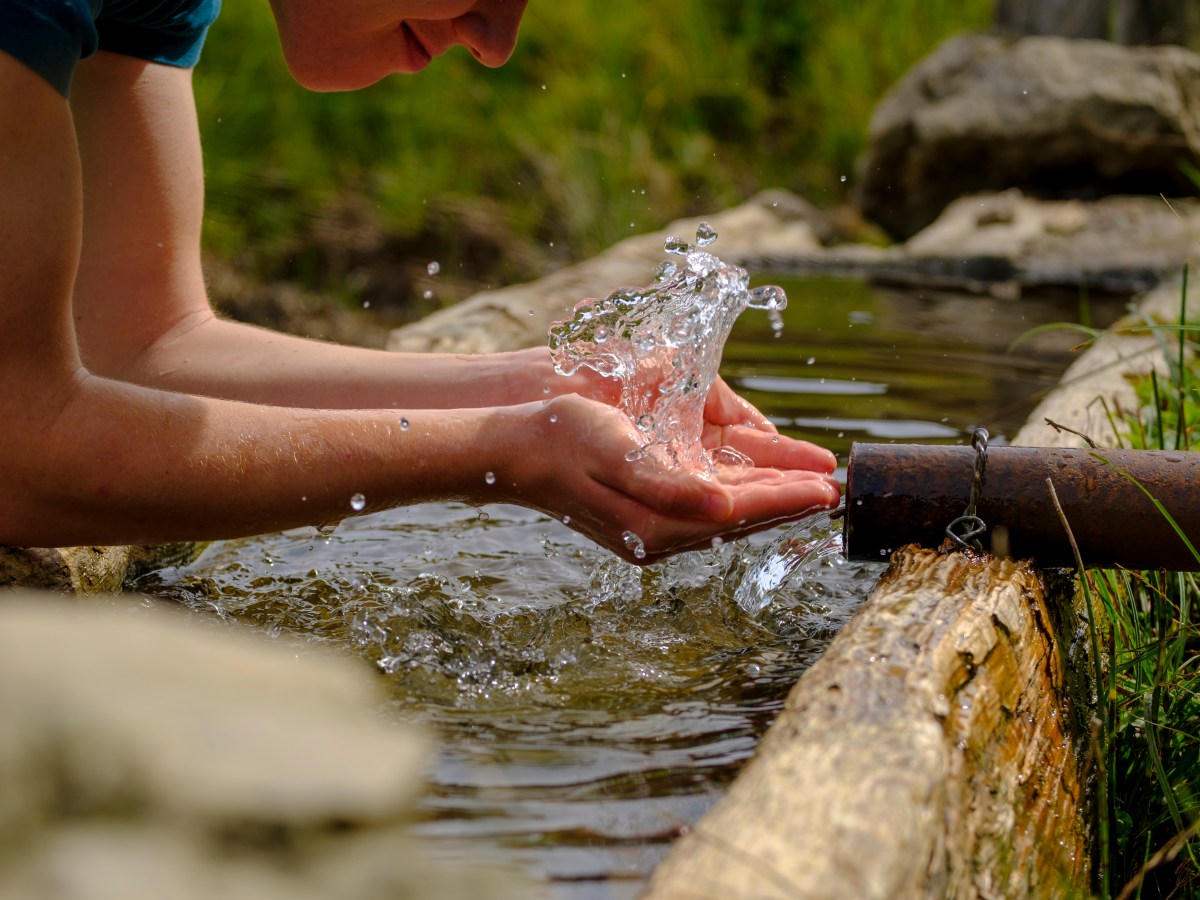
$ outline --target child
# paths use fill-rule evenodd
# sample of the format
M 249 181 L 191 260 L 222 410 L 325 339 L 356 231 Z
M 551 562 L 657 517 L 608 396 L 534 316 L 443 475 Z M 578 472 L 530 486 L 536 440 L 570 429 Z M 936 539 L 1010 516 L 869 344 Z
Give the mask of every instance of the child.
M 633 558 L 621 535 L 632 530 L 646 545 L 642 563 L 837 504 L 833 454 L 813 445 L 778 436 L 765 418 L 718 380 L 706 405 L 706 444 L 734 446 L 756 465 L 722 477 L 625 460 L 638 443 L 636 429 L 617 407 L 617 386 L 595 375 L 557 376 L 545 348 L 480 356 L 398 354 L 325 344 L 219 319 L 208 304 L 200 263 L 203 173 L 190 72 L 220 0 L 0 0 L 0 409 L 0 543 L 31 546 L 137 543 L 220 538 L 336 521 L 352 513 L 429 500 L 517 503 L 544 511 L 626 558 Z M 297 81 L 316 90 L 357 89 L 394 72 L 415 72 L 457 44 L 488 66 L 501 66 L 512 53 L 525 0 L 273 0 L 284 55 Z

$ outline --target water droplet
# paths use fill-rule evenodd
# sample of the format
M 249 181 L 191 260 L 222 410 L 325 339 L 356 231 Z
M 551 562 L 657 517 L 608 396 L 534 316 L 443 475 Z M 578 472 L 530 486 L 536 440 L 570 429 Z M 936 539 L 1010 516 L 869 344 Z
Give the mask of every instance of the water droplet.
M 369 309 L 371 304 L 369 300 L 364 300 L 362 304 L 362 308 L 365 309 Z
M 628 450 L 625 456 L 626 461 L 633 462 L 640 461 L 643 457 L 643 451 L 639 448 Z
M 427 300 L 432 299 L 434 295 L 432 290 L 425 290 L 423 293 L 423 298 Z
M 559 421 L 557 415 L 551 414 L 549 417 L 549 421 L 551 424 L 555 424 Z
M 711 245 L 717 238 L 717 233 L 708 222 L 702 222 L 697 226 L 696 237 L 697 245 L 703 247 Z
M 602 325 L 596 327 L 593 339 L 595 343 L 600 344 L 606 343 L 608 341 L 610 334 L 608 328 Z
M 840 176 L 840 182 L 844 184 L 847 180 L 847 176 L 844 174 Z
M 816 357 L 809 357 L 806 361 L 806 365 L 811 366 L 816 363 Z
M 484 481 L 489 485 L 493 485 L 496 480 L 496 475 L 491 471 L 485 472 Z
M 361 493 L 355 493 L 350 499 L 350 507 L 356 511 L 362 511 L 366 505 L 366 497 Z
M 775 285 L 763 285 L 750 290 L 746 305 L 751 308 L 777 311 L 787 308 L 787 296 L 783 289 Z
M 341 522 L 335 522 L 315 527 L 316 530 L 321 537 L 328 538 L 334 534 L 340 523 Z
M 676 255 L 686 255 L 691 248 L 687 242 L 677 237 L 672 236 L 667 238 L 664 244 L 664 251 L 669 254 Z
M 569 525 L 571 521 L 570 515 L 563 515 L 562 521 L 564 525 Z
M 489 520 L 490 518 L 489 514 L 485 510 L 479 509 L 477 517 L 478 521 L 485 522 Z
M 659 265 L 655 273 L 655 281 L 660 282 L 668 280 L 676 275 L 678 271 L 678 267 L 672 262 L 668 260 L 664 260 Z
M 402 417 L 399 423 L 400 429 L 403 431 L 407 431 L 410 426 L 409 419 Z
M 427 274 L 434 277 L 440 273 L 440 263 L 437 261 L 430 261 L 427 266 Z
M 625 531 L 622 536 L 625 547 L 630 550 L 636 559 L 641 559 L 645 558 L 646 554 L 644 543 L 640 537 L 635 533 L 631 531 Z
M 544 386 L 542 390 L 543 394 L 548 395 L 551 393 L 551 388 L 548 386 Z

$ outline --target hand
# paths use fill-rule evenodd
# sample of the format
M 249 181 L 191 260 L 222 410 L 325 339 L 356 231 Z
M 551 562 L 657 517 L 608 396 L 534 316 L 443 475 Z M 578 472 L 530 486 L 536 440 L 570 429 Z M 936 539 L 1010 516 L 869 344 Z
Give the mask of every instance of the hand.
M 756 466 L 787 470 L 806 470 L 828 474 L 836 470 L 836 458 L 833 453 L 810 442 L 797 440 L 780 435 L 774 425 L 754 406 L 736 394 L 719 376 L 708 393 L 704 412 L 705 420 L 702 442 L 709 451 L 722 446 L 730 447 L 750 458 Z
M 639 446 L 639 434 L 624 413 L 612 406 L 569 394 L 544 402 L 508 408 L 515 425 L 501 437 L 507 464 L 497 475 L 497 487 L 508 490 L 506 499 L 547 512 L 630 562 L 646 564 L 680 551 L 710 546 L 714 538 L 732 539 L 838 504 L 839 484 L 827 473 L 810 469 L 778 469 L 758 466 L 733 470 L 717 478 L 707 472 L 685 469 L 665 469 L 648 459 L 628 460 L 625 455 Z M 774 444 L 770 432 L 763 432 L 766 444 L 760 447 L 741 442 L 764 458 L 790 459 L 793 453 Z M 624 537 L 631 532 L 638 537 L 641 547 Z

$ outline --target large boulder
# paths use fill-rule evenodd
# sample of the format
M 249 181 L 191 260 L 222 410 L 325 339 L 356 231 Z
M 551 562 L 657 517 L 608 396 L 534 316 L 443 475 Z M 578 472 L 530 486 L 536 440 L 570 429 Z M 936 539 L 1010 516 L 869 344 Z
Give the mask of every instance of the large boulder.
M 375 900 L 379 898 L 525 898 L 532 889 L 490 866 L 441 863 L 409 832 L 431 747 L 427 737 L 379 715 L 384 699 L 379 684 L 359 662 L 281 640 L 277 642 L 123 595 L 73 602 L 47 594 L 2 591 L 0 603 L 0 900 L 207 900 L 218 897 L 234 900 Z
M 898 238 L 908 238 L 930 223 L 949 202 L 960 196 L 1016 187 L 1035 197 L 1088 199 L 1118 193 L 1178 195 L 1195 191 L 1180 164 L 1200 160 L 1200 56 L 1177 46 L 1123 47 L 1104 42 L 1036 36 L 1017 38 L 967 34 L 948 41 L 915 68 L 881 101 L 872 119 L 868 148 L 859 164 L 858 200 L 863 214 Z

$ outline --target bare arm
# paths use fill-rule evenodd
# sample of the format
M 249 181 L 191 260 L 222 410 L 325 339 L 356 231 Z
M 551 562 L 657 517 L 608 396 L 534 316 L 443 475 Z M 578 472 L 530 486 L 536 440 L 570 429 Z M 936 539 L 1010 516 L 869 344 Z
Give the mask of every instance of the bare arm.
M 434 409 L 428 398 L 401 429 L 394 381 L 409 391 L 432 371 L 449 406 L 470 388 L 478 399 L 482 383 L 428 367 L 410 377 L 396 372 L 385 355 L 344 354 L 255 332 L 253 344 L 223 343 L 203 299 L 198 260 L 200 172 L 185 73 L 101 54 L 81 67 L 74 122 L 67 103 L 24 67 L 0 53 L 0 367 L 6 389 L 0 396 L 0 542 L 32 545 L 134 542 L 224 537 L 332 521 L 353 513 L 351 497 L 363 493 L 367 510 L 431 499 L 517 502 L 557 515 L 606 546 L 629 555 L 620 537 L 627 528 L 643 536 L 648 557 L 705 543 L 715 534 L 740 534 L 836 501 L 837 487 L 817 472 L 758 472 L 734 485 L 624 461 L 637 438 L 624 415 L 610 406 L 569 394 L 550 400 L 490 408 Z M 355 397 L 341 409 L 322 408 L 321 383 L 331 380 Z
M 79 67 L 71 103 L 82 153 L 87 201 L 84 218 L 83 255 L 76 288 L 76 323 L 85 365 L 94 372 L 152 387 L 266 404 L 313 408 L 447 408 L 503 404 L 544 397 L 542 388 L 552 383 L 554 396 L 565 391 L 544 353 L 528 352 L 481 357 L 395 354 L 322 343 L 216 318 L 208 304 L 200 261 L 200 236 L 203 199 L 202 165 L 189 71 L 147 65 L 121 56 L 99 54 Z

